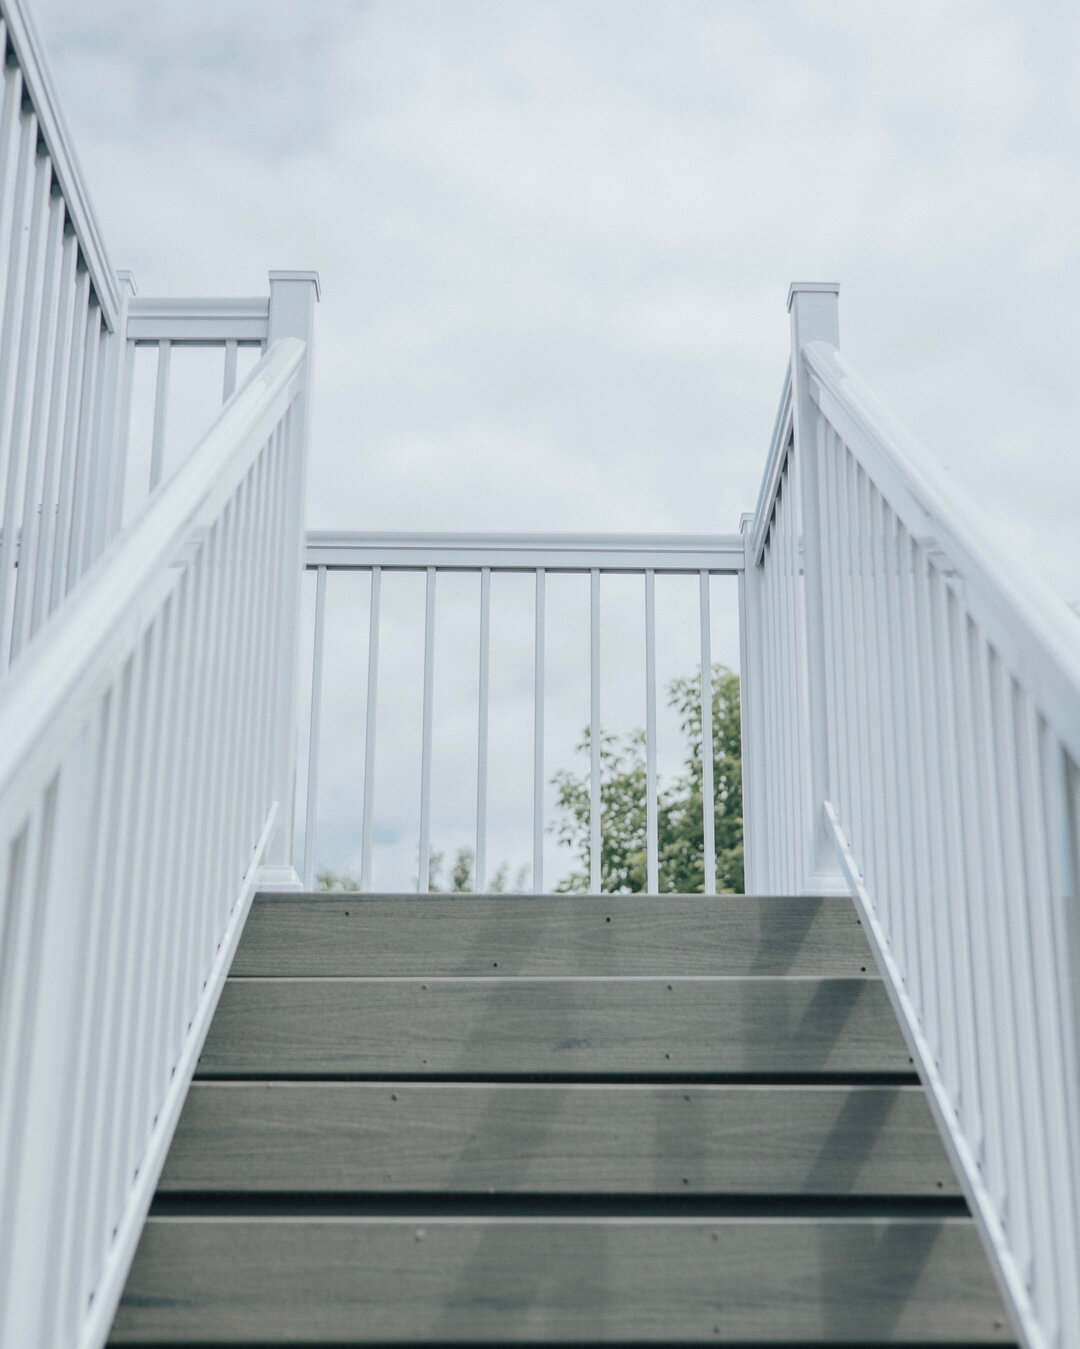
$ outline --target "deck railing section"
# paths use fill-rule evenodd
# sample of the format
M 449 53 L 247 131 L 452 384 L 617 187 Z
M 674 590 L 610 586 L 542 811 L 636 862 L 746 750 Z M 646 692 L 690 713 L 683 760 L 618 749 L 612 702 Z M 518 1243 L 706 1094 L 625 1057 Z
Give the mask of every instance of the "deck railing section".
M 0 1046 L 0 1344 L 96 1347 L 104 1342 L 142 1223 L 262 865 L 289 850 L 295 699 L 297 605 L 302 563 L 308 356 L 314 282 L 295 273 L 274 282 L 269 349 L 199 445 L 10 675 L 0 710 Z
M 115 531 L 116 503 L 123 479 L 123 437 L 116 434 L 126 286 L 113 275 L 43 60 L 39 39 L 22 0 L 1 0 L 0 5 L 0 471 L 0 676 L 92 564 Z
M 174 356 L 197 349 L 217 348 L 221 354 L 221 402 L 227 401 L 237 386 L 239 354 L 246 350 L 260 352 L 265 349 L 269 322 L 269 300 L 268 296 L 233 298 L 181 298 L 133 297 L 128 303 L 125 327 L 125 413 L 129 415 L 136 353 L 140 348 L 154 351 L 155 375 L 150 413 L 151 435 L 148 447 L 144 490 L 150 495 L 157 489 L 165 473 L 166 434 L 170 423 L 170 401 Z
M 1059 601 L 1004 564 L 959 504 L 957 493 L 855 377 L 836 349 L 835 287 L 792 288 L 795 454 L 804 473 L 802 540 L 805 565 L 801 595 L 785 600 L 787 624 L 760 623 L 749 669 L 750 722 L 766 716 L 774 690 L 757 672 L 800 656 L 807 702 L 802 770 L 812 787 L 803 879 L 810 883 L 817 839 L 827 837 L 857 903 L 1023 1340 L 1032 1347 L 1080 1344 L 1080 1048 L 1077 1035 L 1080 976 L 1080 626 Z M 764 549 L 748 558 L 748 593 L 791 583 L 791 559 L 769 543 L 782 528 L 783 478 L 759 508 L 751 537 L 767 532 Z M 778 822 L 756 795 L 750 808 L 761 812 L 775 842 Z M 811 733 L 816 716 L 824 730 L 816 763 Z M 779 759 L 755 762 L 755 773 L 776 771 Z M 803 605 L 805 636 L 797 636 L 797 604 Z
M 600 600 L 602 577 L 607 574 L 640 575 L 645 652 L 647 888 L 653 894 L 659 889 L 656 741 L 656 662 L 655 579 L 660 574 L 698 577 L 703 743 L 712 744 L 710 577 L 739 574 L 744 563 L 740 536 L 361 534 L 315 532 L 308 535 L 307 567 L 316 574 L 316 590 L 308 767 L 303 798 L 306 824 L 303 869 L 305 888 L 312 889 L 315 873 L 326 580 L 328 570 L 364 572 L 371 576 L 363 750 L 359 888 L 370 891 L 376 790 L 375 759 L 379 697 L 379 646 L 382 578 L 388 572 L 415 571 L 425 575 L 422 719 L 418 837 L 418 889 L 429 886 L 437 583 L 440 573 L 470 572 L 478 575 L 480 606 L 474 888 L 482 892 L 487 882 L 487 859 L 491 577 L 503 573 L 524 573 L 534 577 L 532 874 L 531 889 L 539 894 L 544 888 L 545 582 L 550 574 L 576 573 L 589 579 L 589 727 L 601 727 Z M 590 892 L 601 890 L 601 737 L 590 735 Z M 703 819 L 706 893 L 716 893 L 712 756 L 703 754 Z

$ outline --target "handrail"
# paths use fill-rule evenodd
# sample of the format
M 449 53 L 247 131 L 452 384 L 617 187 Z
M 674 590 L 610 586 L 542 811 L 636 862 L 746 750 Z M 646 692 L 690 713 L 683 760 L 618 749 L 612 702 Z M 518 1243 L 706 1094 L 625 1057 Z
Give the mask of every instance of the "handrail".
M 756 889 L 813 887 L 814 844 L 821 829 L 857 907 L 1020 1338 L 1031 1349 L 1064 1349 L 1080 1343 L 1080 772 L 1080 629 L 1062 604 L 1011 560 L 1003 559 L 956 489 L 872 396 L 824 334 L 837 328 L 831 287 L 795 292 L 792 383 L 800 389 L 793 452 L 762 500 L 776 515 L 760 555 L 749 541 L 744 586 L 743 696 L 749 734 L 744 753 L 748 863 Z M 819 716 L 825 755 L 813 765 L 808 725 Z M 780 847 L 789 829 L 801 832 L 801 848 Z M 749 537 L 766 538 L 760 513 Z
M 295 603 L 302 537 L 302 468 L 306 379 L 305 342 L 283 335 L 271 347 L 192 454 L 131 529 L 117 541 L 2 687 L 0 706 L 0 1097 L 0 1345 L 100 1346 L 106 1337 L 166 1151 L 266 853 L 291 795 L 279 738 L 293 735 Z
M 501 570 L 581 572 L 597 568 L 606 572 L 641 572 L 649 568 L 688 574 L 706 570 L 714 574 L 737 574 L 744 566 L 744 546 L 740 535 L 624 534 L 555 533 L 551 534 L 370 532 L 310 531 L 307 537 L 307 567 L 349 568 L 378 566 L 389 569 L 422 569 L 433 565 L 440 569 L 473 571 L 494 566 Z
M 1062 602 L 1041 579 L 996 548 L 988 531 L 956 486 L 885 409 L 835 348 L 815 341 L 802 349 L 811 376 L 810 392 L 826 420 L 835 428 L 882 490 L 910 533 L 941 556 L 942 564 L 963 588 L 963 600 L 1030 696 L 1053 723 L 1072 756 L 1080 762 L 1080 623 L 1070 622 Z
M 129 302 L 126 332 L 129 342 L 156 343 L 165 340 L 178 344 L 217 345 L 229 341 L 250 344 L 265 344 L 269 322 L 269 298 L 265 296 L 200 298 L 186 297 L 136 297 Z

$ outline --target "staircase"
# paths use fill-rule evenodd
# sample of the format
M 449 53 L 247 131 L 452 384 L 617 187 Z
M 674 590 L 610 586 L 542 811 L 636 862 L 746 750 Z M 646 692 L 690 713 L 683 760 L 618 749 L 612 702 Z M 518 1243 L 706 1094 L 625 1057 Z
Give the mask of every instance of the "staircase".
M 790 352 L 756 506 L 735 532 L 704 535 L 306 532 L 317 273 L 274 270 L 260 296 L 153 297 L 112 268 L 26 0 L 0 3 L 0 1349 L 95 1349 L 115 1345 L 580 1343 L 1001 1344 L 1078 1349 L 1080 1334 L 1080 631 L 1056 598 L 1011 562 L 926 453 L 895 422 L 841 354 L 836 283 L 796 281 L 789 290 Z M 514 716 L 532 673 L 532 897 L 373 896 L 381 759 L 404 789 L 409 756 L 380 754 L 379 692 L 399 677 L 379 653 L 381 612 L 398 632 L 410 611 L 390 574 L 424 575 L 416 874 L 431 877 L 435 714 L 454 678 L 436 649 L 438 595 L 474 595 L 477 638 L 461 689 L 474 689 L 475 877 L 482 892 L 499 762 L 492 651 L 515 585 Z M 548 577 L 572 577 L 588 615 L 588 710 L 588 897 L 545 896 L 545 713 L 568 648 L 549 647 Z M 672 585 L 698 590 L 700 765 L 701 897 L 660 896 L 659 645 Z M 344 779 L 319 767 L 322 691 L 357 685 L 356 612 L 332 595 L 343 572 L 355 572 L 367 618 L 363 750 L 346 778 L 361 800 L 345 855 L 359 859 L 359 895 L 300 894 L 294 831 L 302 815 L 305 889 L 319 864 L 319 794 Z M 614 666 L 645 695 L 638 897 L 605 875 L 604 666 Z M 742 790 L 715 774 L 712 587 L 738 587 Z M 610 577 L 637 578 L 642 662 L 600 642 Z M 748 888 L 771 899 L 717 896 L 717 821 L 740 818 Z M 222 408 L 196 440 L 174 420 L 188 370 L 204 384 L 216 351 Z
M 994 1281 L 851 903 L 847 899 L 638 896 L 428 897 L 293 894 L 257 896 L 201 1057 L 113 1327 L 111 1344 L 815 1343 L 998 1344 L 1013 1341 Z

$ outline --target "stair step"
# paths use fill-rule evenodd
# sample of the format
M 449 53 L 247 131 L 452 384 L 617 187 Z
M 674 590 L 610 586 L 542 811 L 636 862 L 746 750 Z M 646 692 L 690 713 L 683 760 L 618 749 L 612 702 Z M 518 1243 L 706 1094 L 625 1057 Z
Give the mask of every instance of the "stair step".
M 919 1087 L 638 1086 L 379 1083 L 197 1083 L 190 1091 L 159 1186 L 159 1193 L 486 1194 L 620 1194 L 847 1196 L 955 1196 L 961 1193 Z
M 758 898 L 743 896 L 372 896 L 347 894 L 257 896 L 232 968 L 233 976 L 458 976 L 499 974 L 532 976 L 669 974 L 674 975 L 858 975 L 873 967 L 868 946 L 850 900 L 839 898 Z
M 150 1218 L 113 1329 L 112 1344 L 256 1342 L 260 1344 L 666 1343 L 786 1342 L 983 1344 L 1011 1342 L 984 1254 L 969 1219 L 559 1219 L 234 1219 Z
M 988 1264 L 849 900 L 610 896 L 373 897 L 344 894 L 258 898 L 205 1044 L 113 1329 L 114 1345 L 767 1344 L 1012 1344 Z
M 226 985 L 197 1070 L 200 1077 L 410 1077 L 414 1076 L 595 1078 L 747 1075 L 910 1074 L 911 1062 L 880 979 L 775 976 L 743 978 L 385 979 L 230 979 Z

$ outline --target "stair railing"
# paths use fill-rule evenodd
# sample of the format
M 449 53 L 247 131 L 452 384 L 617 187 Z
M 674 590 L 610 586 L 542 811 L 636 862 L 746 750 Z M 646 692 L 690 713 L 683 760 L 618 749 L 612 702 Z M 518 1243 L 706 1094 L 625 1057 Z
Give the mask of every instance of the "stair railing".
M 43 57 L 40 41 L 23 0 L 0 0 L 0 623 L 0 677 L 88 569 L 116 531 L 114 506 L 124 480 L 124 437 L 116 432 L 127 286 L 113 274 Z
M 314 275 L 289 273 L 272 278 L 267 351 L 194 451 L 136 521 L 108 550 L 7 679 L 0 712 L 0 1345 L 97 1347 L 104 1341 L 194 1066 L 258 879 L 285 874 L 290 850 L 298 599 L 303 549 L 303 479 Z
M 1061 602 L 1001 559 L 926 455 L 886 414 L 837 351 L 836 286 L 792 287 L 792 367 L 758 510 L 746 524 L 744 698 L 748 719 L 750 882 L 758 891 L 812 889 L 828 883 L 833 859 L 857 904 L 1021 1338 L 1031 1347 L 1080 1345 L 1080 1091 L 1077 1029 L 1080 1019 L 1080 626 Z M 766 826 L 772 840 L 797 827 L 802 845 L 770 856 L 762 838 Z
M 122 385 L 124 393 L 123 411 L 125 434 L 130 426 L 136 352 L 141 349 L 154 353 L 154 382 L 149 415 L 151 431 L 147 445 L 130 444 L 129 453 L 145 448 L 144 463 L 131 463 L 131 473 L 141 473 L 141 480 L 130 485 L 142 496 L 151 496 L 166 476 L 166 443 L 169 430 L 176 430 L 170 396 L 175 366 L 174 358 L 196 350 L 217 349 L 221 362 L 221 400 L 225 403 L 237 387 L 240 353 L 265 351 L 270 313 L 268 296 L 231 298 L 147 297 L 132 295 L 125 310 L 125 358 Z
M 435 633 L 438 578 L 450 574 L 475 575 L 479 633 L 476 721 L 476 777 L 475 890 L 484 891 L 488 881 L 487 855 L 492 579 L 514 573 L 533 577 L 532 840 L 531 891 L 543 893 L 545 820 L 546 586 L 550 576 L 577 575 L 588 584 L 588 642 L 589 728 L 601 727 L 601 579 L 609 575 L 641 576 L 643 656 L 642 683 L 645 699 L 645 883 L 650 894 L 659 891 L 656 633 L 656 577 L 682 576 L 697 581 L 703 744 L 712 743 L 710 587 L 714 575 L 740 576 L 744 550 L 739 535 L 436 534 L 315 532 L 308 535 L 307 564 L 316 581 L 306 783 L 304 789 L 304 851 L 302 869 L 306 889 L 312 889 L 317 857 L 317 811 L 327 572 L 368 574 L 367 666 L 362 719 L 365 728 L 363 762 L 357 765 L 359 889 L 371 890 L 375 807 L 382 584 L 387 575 L 411 571 L 425 575 L 422 714 L 417 843 L 419 892 L 430 889 L 432 757 L 434 739 Z M 602 886 L 601 736 L 592 735 L 589 746 L 589 891 L 598 894 Z M 704 754 L 702 765 L 703 889 L 716 894 L 715 804 L 712 755 Z

